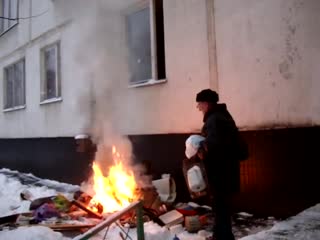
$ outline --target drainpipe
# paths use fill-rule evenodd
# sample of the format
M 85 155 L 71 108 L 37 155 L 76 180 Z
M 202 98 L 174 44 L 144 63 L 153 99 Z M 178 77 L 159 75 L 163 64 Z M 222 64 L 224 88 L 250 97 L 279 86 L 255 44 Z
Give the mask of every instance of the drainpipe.
M 218 92 L 219 94 L 218 73 L 217 55 L 216 40 L 215 24 L 214 5 L 214 0 L 206 0 L 207 28 L 208 51 L 209 73 L 209 84 L 210 88 Z
M 29 20 L 29 42 L 31 42 L 32 38 L 32 18 L 30 17 Z M 30 3 L 29 6 L 29 16 L 31 16 L 32 16 L 32 4 L 33 6 L 32 0 L 30 0 L 29 3 Z

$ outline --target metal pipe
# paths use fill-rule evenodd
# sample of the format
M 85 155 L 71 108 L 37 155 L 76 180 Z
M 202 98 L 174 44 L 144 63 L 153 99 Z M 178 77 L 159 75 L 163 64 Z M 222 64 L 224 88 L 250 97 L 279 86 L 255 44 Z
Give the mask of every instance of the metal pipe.
M 139 202 L 139 204 L 137 208 L 136 207 L 137 225 L 137 239 L 140 240 L 144 240 L 144 230 L 143 213 L 143 208 L 142 210 L 143 205 L 142 202 Z
M 89 239 L 101 231 L 105 228 L 113 223 L 119 219 L 128 212 L 134 209 L 137 209 L 137 228 L 138 240 L 144 240 L 144 231 L 143 227 L 142 210 L 142 206 L 143 206 L 141 201 L 137 201 L 137 202 L 132 203 L 127 207 L 117 212 L 110 215 L 103 221 L 98 224 L 94 227 L 90 229 L 86 232 L 72 239 L 73 240 L 85 240 Z

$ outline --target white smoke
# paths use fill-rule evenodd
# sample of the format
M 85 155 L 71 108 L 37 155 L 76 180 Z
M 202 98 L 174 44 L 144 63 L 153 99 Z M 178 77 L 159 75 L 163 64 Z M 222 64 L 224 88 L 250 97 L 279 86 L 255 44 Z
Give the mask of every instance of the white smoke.
M 84 132 L 89 133 L 93 141 L 97 146 L 97 150 L 95 160 L 103 169 L 106 174 L 108 169 L 113 164 L 111 154 L 110 156 L 112 146 L 116 146 L 117 151 L 121 153 L 126 161 L 124 164 L 131 167 L 139 178 L 139 182 L 149 182 L 149 177 L 144 176 L 143 166 L 135 167 L 132 166 L 132 145 L 129 139 L 121 133 L 121 127 L 117 118 L 117 108 L 126 102 L 121 103 L 121 96 L 128 85 L 127 55 L 125 18 L 123 14 L 123 8 L 133 2 L 137 2 L 137 0 L 108 0 L 104 1 L 96 0 L 70 0 L 66 1 L 58 1 L 61 5 L 61 11 L 71 14 L 72 19 L 72 28 L 71 33 L 73 37 L 72 51 L 74 55 L 75 71 L 72 73 L 79 83 L 77 87 L 82 96 L 78 100 L 79 114 L 89 116 L 84 127 Z

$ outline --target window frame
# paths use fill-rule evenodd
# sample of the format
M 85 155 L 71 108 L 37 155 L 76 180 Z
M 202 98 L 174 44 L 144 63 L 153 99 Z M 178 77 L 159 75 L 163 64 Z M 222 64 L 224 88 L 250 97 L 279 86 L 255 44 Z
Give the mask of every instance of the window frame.
M 3 112 L 8 112 L 23 109 L 26 107 L 26 61 L 25 57 L 21 57 L 23 58 L 20 58 L 16 61 L 8 65 L 3 68 Z M 8 80 L 6 71 L 11 67 L 12 67 L 21 62 L 23 62 L 23 78 L 22 82 L 23 90 L 23 104 L 19 105 L 17 105 L 13 104 L 13 106 L 7 107 L 7 95 L 8 97 L 7 88 Z M 15 98 L 16 96 L 16 94 L 14 92 L 14 86 L 13 88 L 13 101 L 16 102 Z M 14 81 L 15 83 L 16 79 L 14 79 Z
M 141 87 L 146 86 L 158 84 L 167 82 L 166 76 L 164 78 L 159 78 L 158 67 L 157 38 L 157 34 L 156 11 L 156 5 L 155 0 L 144 0 L 139 3 L 133 6 L 125 13 L 126 22 L 126 33 L 128 33 L 128 29 L 127 18 L 130 14 L 136 13 L 146 8 L 149 8 L 150 18 L 150 38 L 151 44 L 150 42 L 151 54 L 151 79 L 145 79 L 134 82 L 129 81 L 129 88 Z M 129 38 L 127 35 L 127 43 L 129 47 Z M 166 65 L 166 62 L 164 58 L 164 65 Z M 164 70 L 166 74 L 166 66 Z M 164 50 L 165 52 L 165 45 Z
M 13 28 L 18 25 L 19 21 L 19 0 L 16 0 L 16 20 L 0 19 L 0 37 L 9 31 Z M 4 1 L 7 1 L 5 0 L 0 0 L 0 12 L 1 16 L 5 16 L 4 14 L 5 10 L 3 6 L 4 5 Z M 8 11 L 9 13 L 8 18 L 12 18 L 15 16 L 11 16 L 12 12 L 11 6 L 12 2 L 11 0 L 8 0 L 9 4 Z M 8 25 L 5 29 L 4 24 L 6 20 Z M 11 26 L 11 22 L 14 21 L 14 22 Z
M 41 48 L 40 51 L 41 70 L 40 73 L 40 105 L 62 101 L 61 86 L 61 44 L 60 40 L 58 40 Z M 55 88 L 56 92 L 54 97 L 48 97 L 47 79 L 46 72 L 47 67 L 46 69 L 45 52 L 52 48 L 56 49 L 55 50 L 55 57 L 56 55 L 55 64 L 56 68 L 55 81 Z

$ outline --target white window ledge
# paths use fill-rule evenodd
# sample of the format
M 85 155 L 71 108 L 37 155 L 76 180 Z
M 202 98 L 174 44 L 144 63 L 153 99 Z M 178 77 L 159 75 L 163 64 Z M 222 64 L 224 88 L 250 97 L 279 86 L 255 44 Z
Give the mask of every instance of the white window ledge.
M 62 100 L 62 98 L 60 97 L 56 98 L 53 98 L 45 100 L 40 102 L 40 105 L 43 105 L 52 103 L 61 102 Z
M 23 106 L 18 106 L 9 108 L 3 109 L 3 112 L 9 112 L 25 109 L 26 107 L 26 105 L 21 105 Z
M 133 84 L 131 84 L 127 87 L 129 88 L 133 88 L 142 87 L 154 85 L 165 83 L 168 81 L 166 79 L 158 80 L 151 79 L 149 80 L 148 80 L 144 82 Z

